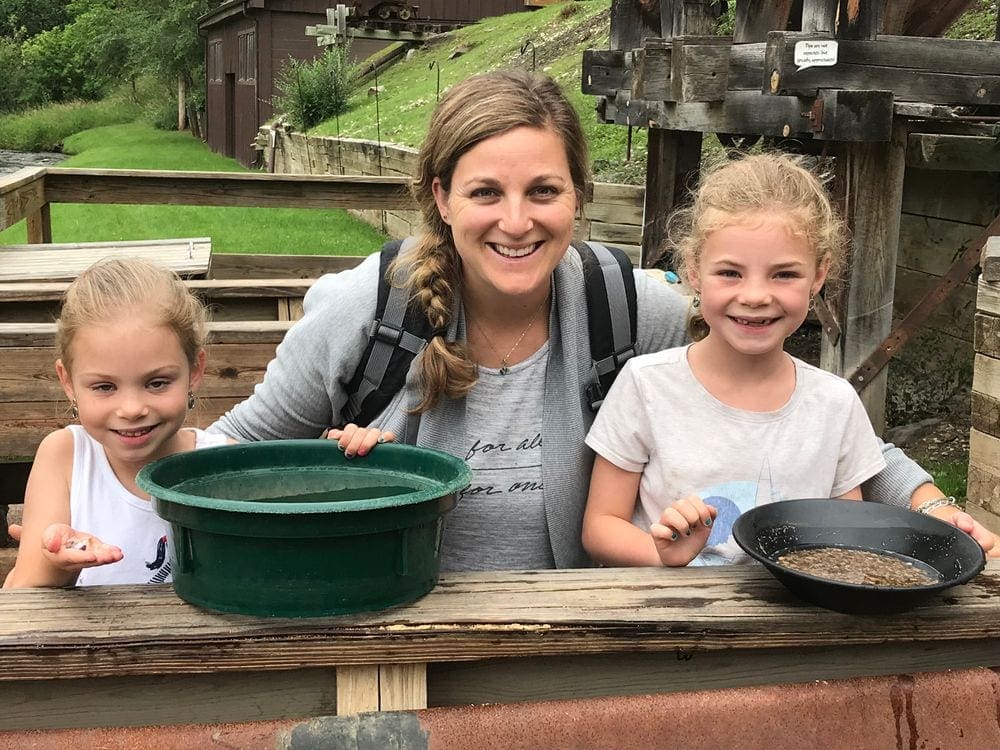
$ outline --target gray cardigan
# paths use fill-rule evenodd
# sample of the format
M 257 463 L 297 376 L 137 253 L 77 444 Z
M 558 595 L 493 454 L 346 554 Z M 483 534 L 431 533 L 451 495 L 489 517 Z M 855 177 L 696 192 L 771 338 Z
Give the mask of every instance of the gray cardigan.
M 342 425 L 341 412 L 347 398 L 346 388 L 366 347 L 368 329 L 375 315 L 380 255 L 374 254 L 354 269 L 321 277 L 304 298 L 304 317 L 290 329 L 252 396 L 232 409 L 210 428 L 243 441 L 316 437 L 330 426 Z M 554 560 L 558 568 L 590 566 L 580 538 L 593 454 L 583 441 L 593 419 L 583 393 L 591 363 L 582 265 L 578 253 L 571 247 L 553 274 L 554 301 L 549 320 L 549 350 L 542 418 L 542 468 L 544 505 Z M 463 457 L 468 447 L 464 400 L 445 400 L 421 416 L 406 414 L 420 399 L 412 366 L 405 386 L 373 424 L 409 436 L 411 442 Z M 647 353 L 682 344 L 686 339 L 687 302 L 673 289 L 636 270 L 637 302 L 637 354 Z M 886 469 L 866 485 L 866 498 L 908 507 L 911 490 L 931 477 L 891 445 L 885 446 Z M 448 335 L 452 339 L 465 339 L 464 314 L 460 306 Z

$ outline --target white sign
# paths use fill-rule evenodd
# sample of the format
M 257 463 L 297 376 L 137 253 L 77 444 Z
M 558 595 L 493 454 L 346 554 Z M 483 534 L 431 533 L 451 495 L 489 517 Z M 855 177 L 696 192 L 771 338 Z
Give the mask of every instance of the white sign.
M 811 67 L 823 67 L 832 66 L 837 63 L 838 47 L 838 42 L 834 40 L 797 41 L 794 47 L 794 62 L 799 72 Z

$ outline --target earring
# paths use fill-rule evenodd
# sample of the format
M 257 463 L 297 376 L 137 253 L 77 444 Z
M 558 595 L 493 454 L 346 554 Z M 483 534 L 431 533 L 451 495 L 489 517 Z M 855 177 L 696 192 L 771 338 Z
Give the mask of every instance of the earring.
M 701 303 L 700 296 L 700 292 L 695 292 L 691 303 L 692 309 L 697 310 L 700 308 Z
M 188 396 L 187 406 L 188 410 L 193 409 L 195 404 L 195 397 L 192 391 L 189 391 Z
M 814 311 L 816 306 L 816 295 L 811 292 L 809 296 L 808 311 L 810 312 Z
M 71 416 L 74 421 L 79 421 L 79 413 L 77 403 L 75 399 L 71 400 L 70 409 Z

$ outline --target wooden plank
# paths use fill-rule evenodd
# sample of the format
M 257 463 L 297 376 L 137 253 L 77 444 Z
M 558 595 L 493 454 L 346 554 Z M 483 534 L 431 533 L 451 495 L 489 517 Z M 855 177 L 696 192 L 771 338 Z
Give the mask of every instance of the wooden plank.
M 43 203 L 38 209 L 27 216 L 26 236 L 29 243 L 52 243 L 51 212 L 50 203 Z
M 401 177 L 373 177 L 326 175 L 200 172 L 177 172 L 150 170 L 89 170 L 64 168 L 47 172 L 45 179 L 45 194 L 48 201 L 54 203 L 187 205 L 314 208 L 326 210 L 333 208 L 353 208 L 360 204 L 375 209 L 416 209 L 408 189 L 409 179 Z
M 837 160 L 836 169 L 842 172 L 840 182 L 846 189 L 845 215 L 852 230 L 852 244 L 846 309 L 842 323 L 842 334 L 835 345 L 824 336 L 821 351 L 821 367 L 838 374 L 853 373 L 891 332 L 897 244 L 904 169 L 903 155 L 906 133 L 904 125 L 900 123 L 895 126 L 892 140 L 888 143 L 850 144 L 845 147 L 845 156 Z M 881 434 L 885 421 L 886 373 L 884 369 L 872 377 L 864 377 L 860 394 L 876 432 Z
M 592 193 L 591 204 L 617 204 L 629 206 L 642 205 L 645 189 L 645 185 L 634 185 L 594 182 L 592 186 Z
M 639 227 L 640 234 L 643 217 L 643 205 L 641 194 L 639 200 L 632 205 L 605 203 L 589 203 L 584 208 L 584 212 L 587 219 L 592 222 L 600 222 L 614 224 L 634 225 Z
M 279 343 L 292 323 L 286 321 L 209 321 L 208 326 L 208 343 Z M 0 347 L 37 347 L 52 346 L 55 338 L 55 323 L 0 323 Z
M 203 299 L 210 300 L 226 298 L 262 298 L 303 297 L 316 279 L 276 279 L 185 279 L 184 283 L 186 287 Z M 19 302 L 60 301 L 70 282 L 49 282 L 31 281 L 29 282 L 0 282 L 0 300 L 7 302 Z
M 974 580 L 899 615 L 860 618 L 802 604 L 758 565 L 668 570 L 648 568 L 442 574 L 438 587 L 416 602 L 382 611 L 337 617 L 296 619 L 262 618 L 207 612 L 177 599 L 170 586 L 115 586 L 72 589 L 0 591 L 0 657 L 3 661 L 0 682 L 61 678 L 297 669 L 306 663 L 311 668 L 515 657 L 684 651 L 689 652 L 783 649 L 804 659 L 801 649 L 890 644 L 935 645 L 945 652 L 960 650 L 961 643 L 1000 638 L 1000 600 L 991 594 L 1000 583 L 1000 562 L 994 561 Z
M 327 273 L 334 273 L 356 267 L 364 260 L 364 256 L 294 255 L 241 254 L 214 253 L 209 277 L 217 279 L 258 278 L 317 278 Z M 373 253 L 380 248 L 372 248 Z
M 1000 359 L 985 355 L 977 352 L 974 363 L 974 371 L 972 387 L 974 392 L 1000 397 Z
M 801 28 L 803 32 L 812 33 L 823 33 L 832 34 L 836 32 L 839 4 L 838 0 L 803 0 Z
M 599 242 L 608 243 L 615 245 L 622 243 L 632 245 L 637 245 L 641 243 L 643 234 L 643 229 L 641 225 L 627 224 L 614 224 L 599 222 L 592 222 L 591 227 L 590 238 Z
M 686 36 L 673 39 L 670 76 L 671 90 L 670 100 L 684 102 L 700 101 L 705 102 L 717 102 L 725 99 L 728 85 L 728 74 L 732 42 L 729 38 L 697 36 Z
M 986 282 L 996 282 L 1000 281 L 1000 237 L 990 237 L 987 241 L 984 247 L 981 258 L 982 279 Z
M 836 35 L 839 39 L 862 40 L 872 40 L 876 37 L 881 9 L 886 0 L 839 0 L 838 7 Z
M 334 714 L 336 708 L 335 691 L 335 673 L 332 667 L 279 672 L 247 670 L 225 674 L 191 674 L 178 677 L 147 676 L 117 679 L 47 679 L 0 686 L 0 702 L 5 708 L 0 714 L 0 730 L 19 730 L 108 726 L 132 726 L 261 721 L 293 718 L 304 719 Z
M 0 230 L 6 229 L 38 212 L 47 203 L 44 178 L 47 171 L 46 167 L 28 167 L 19 170 L 10 175 L 0 177 Z
M 982 312 L 1000 316 L 1000 284 L 992 283 L 980 279 L 977 288 L 977 309 Z
M 975 351 L 986 356 L 1000 358 L 1000 317 L 983 313 L 977 312 L 974 319 L 975 333 L 974 337 Z
M 767 33 L 774 30 L 783 30 L 787 28 L 791 9 L 794 4 L 792 0 L 747 0 L 735 4 L 734 43 L 756 42 L 766 41 Z
M 142 257 L 171 269 L 182 276 L 206 275 L 211 257 L 211 240 L 206 237 L 177 239 L 118 242 L 67 243 L 37 245 L 16 245 L 0 246 L 0 281 L 49 281 L 72 280 L 97 260 L 110 257 Z
M 666 218 L 675 207 L 683 203 L 698 171 L 701 154 L 702 137 L 699 133 L 681 130 L 652 129 L 648 134 L 647 167 L 647 183 L 641 235 L 642 256 L 641 267 L 646 268 L 653 266 L 660 258 L 666 245 Z
M 897 260 L 899 266 L 915 271 L 941 276 L 947 272 L 957 257 L 963 253 L 966 247 L 982 233 L 983 226 L 979 225 L 903 213 L 900 220 L 899 249 Z M 968 283 L 976 284 L 975 273 L 971 273 Z M 902 285 L 897 283 L 897 290 Z
M 1000 393 L 995 392 L 991 394 L 972 391 L 971 398 L 972 427 L 981 432 L 996 438 L 1000 438 Z
M 923 133 L 913 133 L 909 135 L 907 146 L 907 164 L 926 169 L 943 169 L 957 171 L 1000 172 L 1000 151 L 997 147 L 997 138 L 956 135 L 942 135 Z
M 442 706 L 671 693 L 759 685 L 774 685 L 843 679 L 867 675 L 890 675 L 941 670 L 941 648 L 923 644 L 887 644 L 875 647 L 823 648 L 797 654 L 778 649 L 735 653 L 684 650 L 608 655 L 591 655 L 490 660 L 431 664 L 428 673 L 429 706 Z M 962 653 L 950 652 L 948 660 L 955 659 L 957 669 L 977 667 L 997 661 L 995 644 L 985 641 L 956 644 Z
M 906 169 L 903 199 L 903 211 L 911 214 L 939 218 L 984 226 L 990 223 L 1000 211 L 1000 175 L 994 173 L 960 172 L 951 172 L 913 168 Z
M 610 48 L 614 50 L 630 50 L 642 47 L 644 39 L 648 37 L 661 37 L 659 10 L 656 6 L 651 8 L 641 0 L 612 0 L 610 14 Z
M 794 62 L 794 47 L 797 42 L 823 40 L 825 36 L 788 32 L 771 32 L 768 37 L 764 68 L 770 72 L 767 91 L 772 94 L 810 96 L 825 88 L 891 91 L 896 100 L 949 104 L 994 104 L 1000 101 L 1000 43 L 980 42 L 969 48 L 948 44 L 938 47 L 935 40 L 900 37 L 881 37 L 876 41 L 857 41 L 841 40 L 838 44 L 838 62 L 832 66 L 813 66 L 801 70 Z M 979 45 L 990 45 L 988 50 Z
M 337 697 L 336 702 L 336 715 L 342 716 L 379 710 L 379 665 L 346 665 L 338 667 L 336 678 Z
M 381 711 L 412 710 L 427 708 L 427 665 L 422 663 L 412 663 L 410 664 L 388 664 L 379 666 L 379 705 Z
M 582 80 L 581 89 L 584 94 L 597 96 L 606 95 L 614 95 L 619 89 L 630 90 L 632 73 L 631 68 L 626 68 L 626 51 L 619 49 L 606 50 L 594 49 L 588 49 L 583 51 L 582 68 Z

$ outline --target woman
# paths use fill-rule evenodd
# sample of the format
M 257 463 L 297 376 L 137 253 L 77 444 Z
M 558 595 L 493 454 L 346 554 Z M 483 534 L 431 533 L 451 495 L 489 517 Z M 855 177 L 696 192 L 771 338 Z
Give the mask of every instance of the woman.
M 413 190 L 426 225 L 422 237 L 397 261 L 408 274 L 407 284 L 438 333 L 413 363 L 405 386 L 375 421 L 366 448 L 383 433 L 406 435 L 407 441 L 448 452 L 469 461 L 474 479 L 448 520 L 442 545 L 442 569 L 515 569 L 589 566 L 579 538 L 593 455 L 583 442 L 593 417 L 582 396 L 591 364 L 581 261 L 570 242 L 589 176 L 587 147 L 575 112 L 552 79 L 513 69 L 473 76 L 450 89 L 435 109 L 421 153 Z M 376 254 L 354 269 L 320 279 L 305 297 L 303 318 L 289 332 L 252 397 L 226 414 L 212 428 L 240 440 L 314 437 L 343 424 L 346 388 L 363 353 L 375 311 L 380 257 Z M 656 351 L 684 343 L 687 304 L 670 288 L 637 271 L 637 353 Z M 887 467 L 866 489 L 866 497 L 900 505 L 941 496 L 926 473 L 891 445 L 885 448 Z M 992 544 L 993 536 L 976 526 L 982 544 Z

